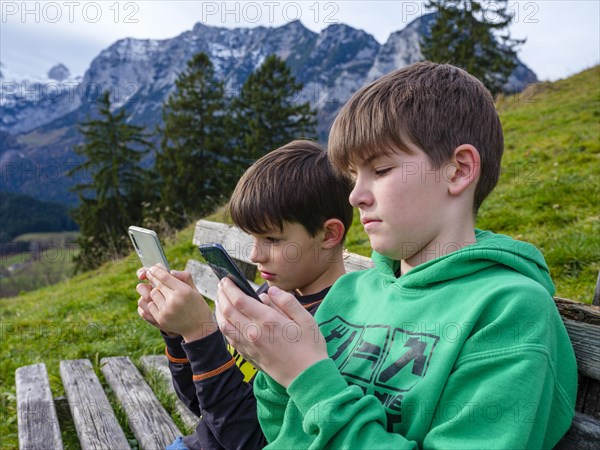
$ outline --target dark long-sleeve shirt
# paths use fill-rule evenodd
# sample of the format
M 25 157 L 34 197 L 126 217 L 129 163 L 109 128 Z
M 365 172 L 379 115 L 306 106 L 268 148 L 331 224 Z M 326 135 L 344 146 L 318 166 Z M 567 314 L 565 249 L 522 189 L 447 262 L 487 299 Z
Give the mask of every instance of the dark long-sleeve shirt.
M 252 382 L 256 370 L 227 344 L 221 332 L 217 330 L 204 338 L 186 343 L 181 336 L 171 337 L 163 335 L 166 345 L 166 351 L 175 389 L 179 397 L 190 410 L 200 418 L 194 434 L 184 437 L 183 441 L 188 449 L 259 449 L 267 444 L 257 419 L 256 401 L 252 389 Z M 299 302 L 313 315 L 329 290 L 328 287 L 321 292 L 305 296 L 296 295 Z M 265 292 L 269 287 L 265 284 L 259 289 L 258 293 Z

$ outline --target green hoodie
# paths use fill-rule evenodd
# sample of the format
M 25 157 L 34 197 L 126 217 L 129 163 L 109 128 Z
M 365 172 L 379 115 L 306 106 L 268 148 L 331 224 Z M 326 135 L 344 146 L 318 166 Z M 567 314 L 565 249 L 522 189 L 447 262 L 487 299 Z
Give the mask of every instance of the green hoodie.
M 543 256 L 534 246 L 502 235 L 476 230 L 477 243 L 425 263 L 396 278 L 399 263 L 374 252 L 375 269 L 349 273 L 336 282 L 315 316 L 327 343 L 329 359 L 318 362 L 301 373 L 286 390 L 264 373 L 259 373 L 254 384 L 260 422 L 269 444 L 268 449 L 338 448 L 375 449 L 532 449 L 553 447 L 569 427 L 574 414 L 577 374 L 573 349 L 552 298 L 554 288 Z

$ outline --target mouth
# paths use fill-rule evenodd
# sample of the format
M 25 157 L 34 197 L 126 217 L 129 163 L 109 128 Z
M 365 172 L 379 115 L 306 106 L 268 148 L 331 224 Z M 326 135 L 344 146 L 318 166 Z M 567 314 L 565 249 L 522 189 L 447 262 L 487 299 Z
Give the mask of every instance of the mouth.
M 381 220 L 366 217 L 362 218 L 361 217 L 361 222 L 365 231 L 368 231 L 376 227 L 380 222 L 381 224 Z
M 259 269 L 260 275 L 262 279 L 269 281 L 269 280 L 273 280 L 276 276 L 276 274 L 275 274 L 261 270 L 262 269 Z
M 363 225 L 364 226 L 370 224 L 368 223 L 381 222 L 381 220 L 369 218 L 367 217 L 363 217 L 365 218 L 361 218 L 361 222 Z

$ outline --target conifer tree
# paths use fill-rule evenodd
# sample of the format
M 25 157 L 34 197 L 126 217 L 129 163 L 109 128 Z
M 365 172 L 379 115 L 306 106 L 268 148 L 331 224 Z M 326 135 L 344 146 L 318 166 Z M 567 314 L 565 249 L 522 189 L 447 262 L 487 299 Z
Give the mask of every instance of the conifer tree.
M 427 60 L 442 63 L 448 63 L 461 67 L 479 79 L 494 95 L 500 92 L 517 63 L 516 58 L 517 47 L 526 41 L 510 38 L 507 28 L 514 15 L 508 11 L 507 0 L 498 0 L 485 5 L 482 1 L 462 0 L 428 0 L 427 7 L 436 10 L 437 17 L 429 36 L 424 36 L 421 43 L 421 50 Z M 505 34 L 499 34 L 503 29 Z
M 224 118 L 225 108 L 223 84 L 215 80 L 213 65 L 205 53 L 197 53 L 187 64 L 186 68 L 180 75 L 175 83 L 176 88 L 163 107 L 163 115 L 164 125 L 161 152 L 157 154 L 156 169 L 160 179 L 161 207 L 165 219 L 171 226 L 180 227 L 199 215 L 207 212 L 221 201 L 229 193 L 223 176 L 228 155 L 226 144 Z
M 71 176 L 78 174 L 84 182 L 76 185 L 73 189 L 79 194 L 80 204 L 73 212 L 73 216 L 80 228 L 80 236 L 78 240 L 80 251 L 76 261 L 78 270 L 86 270 L 96 267 L 106 260 L 123 255 L 130 250 L 130 246 L 127 231 L 128 226 L 139 223 L 143 215 L 141 204 L 147 191 L 148 179 L 146 172 L 139 167 L 140 160 L 153 147 L 142 127 L 128 124 L 125 108 L 115 113 L 111 111 L 109 91 L 105 91 L 98 102 L 99 118 L 89 119 L 77 127 L 84 137 L 84 143 L 74 149 L 76 153 L 85 157 L 85 161 L 70 171 Z
M 232 135 L 236 137 L 235 145 L 238 161 L 243 164 L 259 158 L 268 152 L 287 143 L 292 140 L 302 138 L 316 138 L 316 115 L 308 102 L 300 103 L 296 101 L 303 87 L 301 83 L 297 82 L 285 62 L 275 55 L 269 55 L 258 69 L 250 75 L 242 87 L 239 96 L 232 101 L 231 116 L 233 127 Z

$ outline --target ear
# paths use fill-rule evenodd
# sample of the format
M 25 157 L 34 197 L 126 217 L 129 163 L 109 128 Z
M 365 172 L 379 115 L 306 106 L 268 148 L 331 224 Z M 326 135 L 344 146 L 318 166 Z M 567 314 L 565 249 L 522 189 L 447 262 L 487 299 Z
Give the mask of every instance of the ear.
M 476 148 L 472 145 L 468 144 L 462 144 L 455 149 L 446 174 L 449 185 L 448 189 L 450 194 L 455 196 L 460 194 L 471 186 L 475 186 L 479 178 L 481 165 L 480 155 Z
M 339 219 L 333 218 L 324 222 L 323 227 L 324 233 L 322 241 L 322 248 L 327 249 L 331 249 L 335 247 L 340 244 L 344 235 L 345 228 L 342 222 Z

